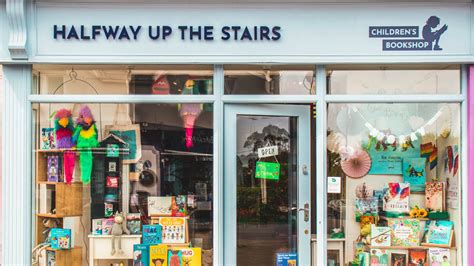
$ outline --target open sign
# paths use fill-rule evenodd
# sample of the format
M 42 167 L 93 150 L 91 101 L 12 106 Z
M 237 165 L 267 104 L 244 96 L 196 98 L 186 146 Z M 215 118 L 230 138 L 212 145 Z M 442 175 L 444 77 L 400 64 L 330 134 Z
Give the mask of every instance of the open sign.
M 267 157 L 276 156 L 278 155 L 278 146 L 269 146 L 261 148 L 260 148 L 256 151 L 258 151 L 258 158 L 263 158 Z

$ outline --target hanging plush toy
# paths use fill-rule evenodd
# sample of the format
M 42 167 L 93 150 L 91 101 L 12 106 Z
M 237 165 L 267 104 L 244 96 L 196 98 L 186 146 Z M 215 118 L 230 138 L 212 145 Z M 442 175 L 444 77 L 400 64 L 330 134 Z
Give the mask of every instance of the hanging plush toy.
M 95 125 L 95 121 L 90 109 L 87 105 L 80 108 L 79 115 L 76 121 L 76 127 L 74 132 L 73 139 L 76 142 L 78 150 L 80 150 L 80 156 L 81 178 L 82 182 L 86 184 L 90 183 L 92 170 L 93 158 L 92 152 L 90 149 L 98 146 L 98 140 L 97 129 Z
M 67 109 L 59 109 L 54 116 L 54 125 L 56 138 L 56 142 L 57 148 L 62 149 L 70 149 L 74 147 L 74 143 L 72 139 L 74 128 L 72 118 L 71 111 Z M 70 184 L 72 182 L 72 178 L 75 165 L 75 152 L 71 151 L 64 151 L 63 165 L 66 183 Z
M 185 129 L 185 134 L 186 138 L 185 145 L 188 150 L 194 146 L 193 139 L 193 133 L 196 119 L 198 118 L 201 113 L 203 108 L 202 104 L 191 103 L 187 103 L 179 106 L 180 117 L 181 116 L 183 120 L 183 125 Z M 192 91 L 195 84 L 194 80 L 187 80 L 185 85 L 185 89 L 182 94 L 192 94 Z

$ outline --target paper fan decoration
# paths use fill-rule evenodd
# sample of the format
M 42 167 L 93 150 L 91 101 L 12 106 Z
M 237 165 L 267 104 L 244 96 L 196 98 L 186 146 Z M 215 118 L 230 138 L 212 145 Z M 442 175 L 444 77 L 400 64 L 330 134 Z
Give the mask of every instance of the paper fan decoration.
M 354 154 L 347 159 L 342 161 L 341 164 L 342 169 L 344 173 L 348 176 L 352 178 L 360 178 L 366 175 L 369 171 L 371 167 L 371 160 L 369 154 L 364 150 L 357 150 Z

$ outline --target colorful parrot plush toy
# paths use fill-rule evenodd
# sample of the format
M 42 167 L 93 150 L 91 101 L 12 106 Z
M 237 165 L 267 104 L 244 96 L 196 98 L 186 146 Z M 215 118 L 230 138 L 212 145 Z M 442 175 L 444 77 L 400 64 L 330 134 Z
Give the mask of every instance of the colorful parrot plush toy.
M 98 136 L 94 118 L 90 109 L 86 104 L 80 109 L 78 118 L 76 120 L 76 127 L 73 135 L 73 139 L 76 144 L 77 148 L 80 152 L 80 156 L 81 178 L 82 182 L 86 184 L 90 183 L 91 179 L 92 168 L 93 162 L 93 157 L 91 149 L 92 148 L 98 147 Z
M 54 125 L 56 138 L 56 142 L 57 148 L 62 149 L 70 149 L 74 147 L 74 143 L 72 138 L 74 130 L 71 111 L 67 109 L 59 109 L 54 116 Z M 63 165 L 66 183 L 71 184 L 75 165 L 75 152 L 69 150 L 64 152 Z

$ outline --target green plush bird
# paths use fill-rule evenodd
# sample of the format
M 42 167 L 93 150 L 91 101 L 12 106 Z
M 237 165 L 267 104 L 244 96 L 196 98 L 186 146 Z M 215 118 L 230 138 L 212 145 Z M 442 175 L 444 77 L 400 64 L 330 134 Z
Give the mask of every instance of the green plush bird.
M 86 104 L 80 110 L 78 118 L 76 120 L 76 127 L 73 136 L 73 140 L 76 144 L 77 149 L 79 150 L 80 156 L 81 179 L 84 184 L 90 183 L 91 179 L 93 161 L 93 157 L 91 149 L 92 148 L 98 147 L 98 136 L 94 118 L 90 109 Z

